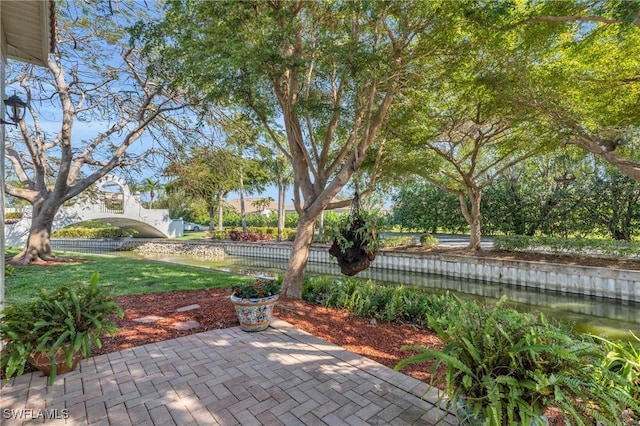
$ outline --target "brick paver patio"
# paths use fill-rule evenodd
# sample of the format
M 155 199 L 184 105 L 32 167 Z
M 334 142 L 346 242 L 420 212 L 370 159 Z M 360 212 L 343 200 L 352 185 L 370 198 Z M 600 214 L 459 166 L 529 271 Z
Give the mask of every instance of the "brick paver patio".
M 27 374 L 13 379 L 1 387 L 0 405 L 3 426 L 27 424 L 122 425 L 362 425 L 431 425 L 446 416 L 439 425 L 458 425 L 454 417 L 437 407 L 437 391 L 428 389 L 426 384 L 308 334 L 280 320 L 275 320 L 267 331 L 255 333 L 242 332 L 238 327 L 210 331 L 83 360 L 77 370 L 58 377 L 52 386 L 46 387 L 46 378 L 39 373 Z

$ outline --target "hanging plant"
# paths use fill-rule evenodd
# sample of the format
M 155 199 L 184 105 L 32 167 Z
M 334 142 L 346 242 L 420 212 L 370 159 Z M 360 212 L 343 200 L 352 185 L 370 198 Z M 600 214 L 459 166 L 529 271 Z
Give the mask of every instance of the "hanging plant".
M 338 233 L 335 237 L 329 253 L 336 258 L 343 274 L 348 276 L 352 276 L 363 270 L 367 269 L 375 258 L 379 247 L 379 241 L 377 233 L 373 224 L 367 222 L 363 216 L 360 206 L 360 200 L 358 190 L 356 189 L 349 216 L 346 225 L 340 228 Z

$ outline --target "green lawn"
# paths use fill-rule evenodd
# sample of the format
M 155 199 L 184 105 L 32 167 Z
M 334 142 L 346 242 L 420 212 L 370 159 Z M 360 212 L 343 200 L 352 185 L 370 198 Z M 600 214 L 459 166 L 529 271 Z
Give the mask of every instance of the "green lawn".
M 151 261 L 102 255 L 72 254 L 66 253 L 65 256 L 73 256 L 87 260 L 80 263 L 70 263 L 47 267 L 34 266 L 16 267 L 11 275 L 6 278 L 5 289 L 5 301 L 7 305 L 31 298 L 37 294 L 39 288 L 49 289 L 64 281 L 88 281 L 94 272 L 98 270 L 100 285 L 109 287 L 114 295 L 154 293 L 181 290 L 189 290 L 230 287 L 239 281 L 249 281 L 251 278 L 205 269 Z
M 186 231 L 182 237 L 173 238 L 171 239 L 178 240 L 200 240 L 206 237 L 208 237 L 208 231 L 204 230 L 206 231 Z

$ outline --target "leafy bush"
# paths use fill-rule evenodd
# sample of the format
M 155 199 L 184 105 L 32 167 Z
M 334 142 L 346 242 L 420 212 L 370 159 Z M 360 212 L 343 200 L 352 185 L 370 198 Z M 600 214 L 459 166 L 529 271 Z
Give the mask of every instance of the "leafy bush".
M 484 425 L 541 424 L 544 410 L 548 407 L 556 407 L 577 424 L 585 424 L 595 419 L 607 425 L 616 425 L 623 407 L 638 408 L 629 394 L 619 388 L 605 387 L 597 377 L 608 377 L 604 382 L 616 379 L 599 365 L 604 355 L 602 347 L 584 339 L 573 336 L 570 332 L 557 324 L 551 323 L 544 317 L 520 313 L 503 307 L 504 298 L 497 306 L 490 308 L 458 301 L 461 312 L 456 321 L 443 321 L 430 315 L 428 321 L 446 345 L 441 351 L 415 346 L 402 348 L 419 352 L 415 355 L 402 361 L 395 368 L 400 369 L 406 365 L 434 360 L 432 375 L 442 365 L 446 366 L 445 390 L 452 404 L 457 404 L 459 417 L 485 421 Z
M 381 238 L 380 243 L 380 247 L 395 247 L 408 246 L 413 245 L 413 237 L 409 236 L 398 236 L 396 237 Z
M 324 244 L 332 242 L 334 237 L 332 234 L 327 233 L 324 233 L 320 234 L 314 234 L 312 241 L 314 243 L 320 243 Z
M 621 386 L 623 390 L 627 391 L 635 400 L 640 401 L 640 339 L 632 333 L 633 338 L 638 342 L 620 342 L 610 341 L 599 337 L 593 336 L 597 339 L 599 339 L 604 343 L 606 355 L 602 361 L 602 367 L 608 371 L 615 373 L 619 381 L 605 382 L 606 386 L 615 388 Z
M 427 233 L 421 235 L 420 238 L 421 245 L 424 247 L 434 247 L 438 245 L 439 243 L 437 239 L 432 235 Z
M 435 330 L 447 346 L 440 351 L 419 347 L 404 347 L 419 353 L 397 365 L 397 370 L 408 364 L 435 360 L 432 377 L 440 365 L 446 366 L 446 391 L 452 402 L 465 405 L 459 414 L 464 417 L 481 417 L 486 425 L 536 424 L 547 407 L 556 407 L 578 425 L 590 424 L 590 419 L 596 419 L 606 425 L 617 425 L 624 407 L 638 411 L 638 382 L 640 363 L 637 348 L 614 342 L 607 348 L 591 339 L 575 336 L 567 329 L 541 315 L 536 316 L 505 308 L 503 299 L 494 307 L 484 307 L 472 300 L 462 300 L 450 294 L 428 294 L 418 289 L 386 286 L 351 278 L 306 277 L 301 291 L 303 299 L 330 307 L 346 308 L 359 315 L 372 317 L 389 322 L 410 323 Z
M 74 227 L 68 227 L 52 232 L 52 237 L 57 238 L 115 238 L 130 237 L 134 235 L 135 231 L 133 230 L 126 231 L 118 227 L 96 228 Z
M 37 300 L 15 304 L 3 310 L 0 322 L 0 333 L 7 341 L 0 357 L 0 368 L 4 371 L 6 379 L 22 374 L 30 355 L 36 352 L 44 351 L 50 359 L 54 359 L 57 352 L 62 351 L 65 356 L 67 365 L 71 366 L 74 353 L 79 352 L 85 357 L 89 357 L 92 346 L 101 347 L 100 337 L 106 333 L 112 334 L 117 330 L 111 318 L 115 313 L 123 317 L 123 312 L 104 288 L 98 287 L 98 273 L 95 272 L 88 283 L 63 283 L 50 292 L 40 291 Z M 53 383 L 56 376 L 56 366 L 53 362 L 49 377 L 49 384 Z
M 209 232 L 209 234 L 210 238 L 218 240 L 228 239 L 229 237 L 229 233 L 226 231 L 211 231 L 213 232 Z
M 256 242 L 264 240 L 270 240 L 269 236 L 264 236 L 257 232 L 252 232 L 250 231 L 244 232 L 236 230 L 231 230 L 229 233 L 229 237 L 232 241 L 249 242 Z
M 277 225 L 277 214 L 272 214 L 268 216 L 262 214 L 257 212 L 253 212 L 246 215 L 245 219 L 247 226 L 252 227 L 265 227 L 270 226 Z
M 428 318 L 438 318 L 441 322 L 455 321 L 460 311 L 448 293 L 442 295 L 434 294 L 427 294 L 423 290 L 401 286 L 386 286 L 369 281 L 365 282 L 357 279 L 349 278 L 336 279 L 328 277 L 307 277 L 304 282 L 302 293 L 303 299 L 321 304 L 330 307 L 346 308 L 358 315 L 372 317 L 391 323 L 411 323 L 420 327 L 429 328 Z
M 305 276 L 305 277 L 302 289 L 302 299 L 308 301 L 322 304 L 325 299 L 325 295 L 327 295 L 331 289 L 336 279 L 326 276 Z

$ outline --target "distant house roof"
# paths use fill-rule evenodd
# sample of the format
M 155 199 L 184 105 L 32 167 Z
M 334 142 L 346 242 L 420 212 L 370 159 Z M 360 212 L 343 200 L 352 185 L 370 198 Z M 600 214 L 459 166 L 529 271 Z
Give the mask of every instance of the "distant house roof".
M 3 33 L 3 44 L 2 49 L 8 58 L 43 66 L 47 64 L 48 54 L 53 51 L 55 44 L 55 0 L 37 1 L 11 0 L 0 0 L 1 26 Z
M 245 198 L 245 211 L 248 215 L 248 213 L 261 212 L 253 203 L 259 200 L 263 200 L 263 198 Z M 232 200 L 227 200 L 226 203 L 231 206 L 237 211 L 240 212 L 240 199 L 234 199 Z M 266 209 L 273 212 L 277 212 L 278 206 L 277 201 L 271 201 L 266 207 Z M 285 204 L 285 212 L 295 212 L 295 207 L 291 204 Z

